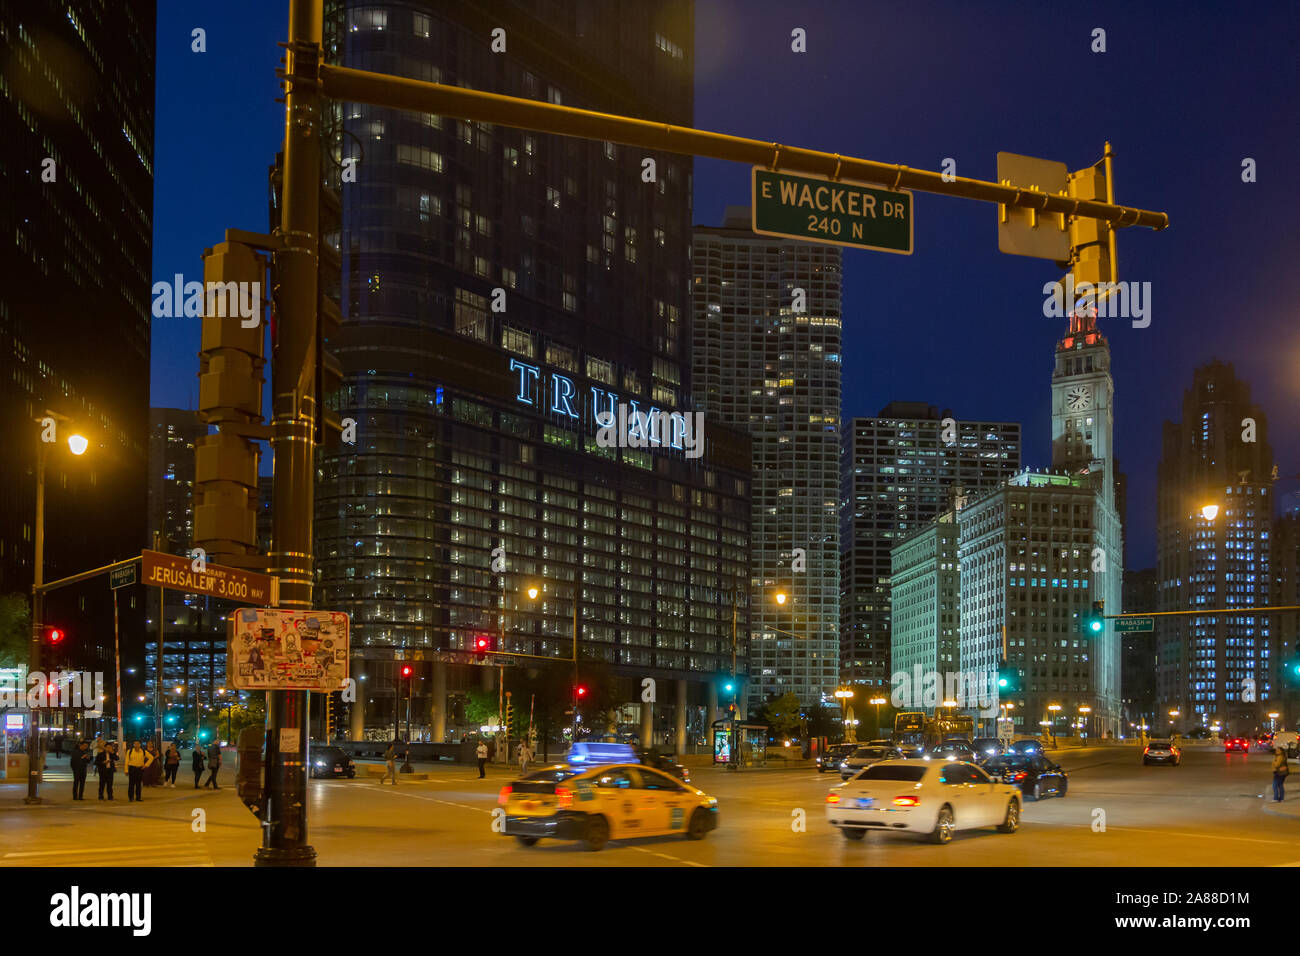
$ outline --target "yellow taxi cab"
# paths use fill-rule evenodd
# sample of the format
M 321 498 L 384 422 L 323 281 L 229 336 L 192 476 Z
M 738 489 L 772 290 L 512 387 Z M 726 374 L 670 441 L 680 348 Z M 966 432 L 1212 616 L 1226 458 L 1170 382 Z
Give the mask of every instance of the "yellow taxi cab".
M 506 811 L 504 834 L 515 837 L 525 846 L 534 846 L 541 837 L 582 841 L 590 850 L 599 850 L 610 840 L 680 833 L 691 839 L 701 839 L 717 826 L 717 800 L 694 786 L 650 767 L 631 763 L 602 764 L 594 766 L 570 763 L 550 766 L 503 787 L 497 801 Z

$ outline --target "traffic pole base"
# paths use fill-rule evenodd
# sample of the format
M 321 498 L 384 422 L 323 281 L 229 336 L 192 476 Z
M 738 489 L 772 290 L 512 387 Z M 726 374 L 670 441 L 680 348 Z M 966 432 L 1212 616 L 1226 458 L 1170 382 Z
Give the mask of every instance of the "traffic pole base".
M 309 846 L 291 848 L 272 848 L 262 847 L 257 850 L 254 857 L 254 867 L 316 867 L 317 854 L 313 847 Z

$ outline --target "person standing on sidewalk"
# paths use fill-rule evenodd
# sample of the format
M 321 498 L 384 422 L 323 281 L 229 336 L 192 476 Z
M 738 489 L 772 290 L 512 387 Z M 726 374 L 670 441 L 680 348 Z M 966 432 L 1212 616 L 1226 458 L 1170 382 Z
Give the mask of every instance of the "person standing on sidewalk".
M 526 739 L 520 742 L 518 749 L 518 759 L 521 776 L 526 774 L 529 763 L 533 756 Z
M 476 755 L 479 773 L 479 779 L 485 778 L 485 767 L 488 755 L 488 749 L 485 740 L 481 740 L 476 750 Z
M 134 740 L 127 755 L 126 761 L 128 776 L 128 802 L 142 800 L 142 788 L 145 768 L 153 763 L 153 756 L 141 747 L 139 740 Z
M 84 800 L 84 792 L 86 784 L 88 770 L 94 758 L 87 740 L 80 740 L 71 756 L 70 761 L 73 778 L 73 800 Z
M 193 751 L 192 760 L 192 768 L 194 775 L 194 788 L 198 789 L 201 784 L 202 775 L 205 769 L 205 759 L 202 749 L 196 744 Z
M 1273 781 L 1273 802 L 1282 802 L 1284 798 L 1284 787 L 1286 778 L 1289 773 L 1289 768 L 1285 751 L 1281 748 L 1274 748 L 1274 755 L 1272 763 Z
M 390 776 L 394 786 L 397 785 L 396 748 L 397 741 L 395 738 L 389 745 L 386 750 L 384 756 L 386 764 L 386 770 L 384 776 L 380 779 L 379 784 L 382 785 Z
M 180 761 L 180 755 L 173 740 L 169 745 L 164 757 L 164 786 L 175 788 L 175 781 L 179 767 Z
M 118 758 L 116 742 L 108 742 L 96 760 L 96 765 L 100 779 L 98 794 L 100 800 L 114 800 L 113 785 Z
M 209 749 L 208 756 L 208 762 L 209 778 L 204 783 L 205 788 L 210 786 L 214 789 L 220 789 L 216 780 L 222 761 L 221 747 L 219 742 L 215 742 Z

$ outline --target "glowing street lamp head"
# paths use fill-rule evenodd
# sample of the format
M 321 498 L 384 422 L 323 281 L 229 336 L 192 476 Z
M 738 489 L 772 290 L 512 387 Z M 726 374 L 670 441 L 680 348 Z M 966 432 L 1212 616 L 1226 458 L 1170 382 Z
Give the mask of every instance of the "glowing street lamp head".
M 1201 514 L 1204 519 L 1208 521 L 1214 521 L 1219 511 L 1219 506 L 1215 504 L 1206 504 L 1201 509 Z
M 527 590 L 527 595 L 530 600 L 536 600 L 541 592 L 537 586 L 530 586 Z
M 784 605 L 787 599 L 787 595 L 783 592 L 777 592 L 775 595 L 775 599 L 778 605 Z
M 89 442 L 87 438 L 79 434 L 74 434 L 68 437 L 68 445 L 71 452 L 77 456 L 84 454 L 88 447 Z

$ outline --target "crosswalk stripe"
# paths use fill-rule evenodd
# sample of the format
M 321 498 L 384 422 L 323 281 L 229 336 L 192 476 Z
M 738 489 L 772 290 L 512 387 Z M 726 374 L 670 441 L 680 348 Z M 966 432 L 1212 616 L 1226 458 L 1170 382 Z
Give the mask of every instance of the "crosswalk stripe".
M 37 866 L 73 866 L 88 867 L 129 866 L 167 866 L 210 867 L 214 865 L 203 843 L 177 847 L 151 845 L 79 848 L 74 849 L 12 852 L 0 856 L 0 867 Z

